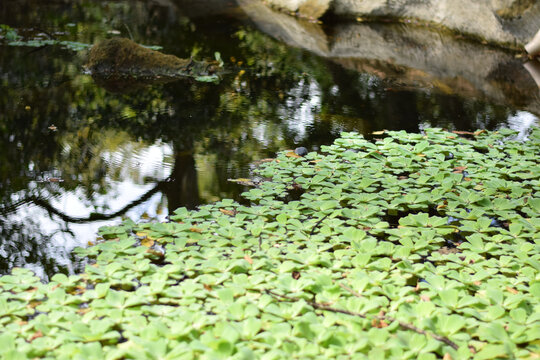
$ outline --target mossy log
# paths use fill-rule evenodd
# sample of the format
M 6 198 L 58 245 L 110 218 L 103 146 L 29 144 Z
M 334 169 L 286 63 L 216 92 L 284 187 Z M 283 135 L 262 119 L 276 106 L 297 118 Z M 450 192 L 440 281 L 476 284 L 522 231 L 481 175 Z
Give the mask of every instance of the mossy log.
M 166 77 L 174 78 L 183 77 L 194 77 L 211 75 L 216 73 L 220 67 L 218 61 L 196 61 L 192 59 L 184 59 L 149 49 L 136 43 L 129 39 L 123 38 L 113 38 L 99 42 L 90 49 L 87 66 L 92 75 L 108 77 L 125 77 L 139 79 L 144 79 Z

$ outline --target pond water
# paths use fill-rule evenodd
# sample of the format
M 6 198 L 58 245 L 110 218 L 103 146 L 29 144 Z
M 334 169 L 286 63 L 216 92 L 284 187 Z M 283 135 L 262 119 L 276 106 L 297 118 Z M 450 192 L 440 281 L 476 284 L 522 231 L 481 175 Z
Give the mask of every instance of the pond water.
M 442 65 L 427 63 L 421 69 L 399 62 L 399 57 L 377 57 L 328 56 L 297 47 L 276 34 L 247 10 L 231 1 L 158 0 L 154 1 L 61 1 L 3 0 L 0 4 L 0 24 L 9 25 L 25 38 L 54 38 L 91 44 L 100 39 L 116 36 L 130 37 L 140 44 L 163 46 L 163 52 L 185 58 L 212 58 L 217 50 L 225 61 L 227 71 L 217 85 L 185 80 L 119 90 L 97 84 L 92 77 L 84 72 L 85 54 L 56 46 L 29 47 L 9 46 L 0 38 L 0 275 L 17 266 L 29 267 L 44 279 L 57 272 L 79 272 L 85 264 L 70 253 L 75 246 L 85 246 L 95 240 L 100 226 L 120 223 L 126 217 L 138 222 L 147 219 L 165 220 L 177 207 L 193 208 L 225 197 L 239 200 L 244 188 L 227 180 L 249 176 L 253 161 L 273 156 L 278 151 L 303 146 L 315 151 L 323 144 L 329 144 L 343 131 L 355 131 L 366 134 L 383 129 L 400 129 L 416 132 L 431 126 L 460 130 L 514 128 L 523 134 L 538 121 L 538 89 L 534 85 L 524 72 L 517 78 L 507 72 L 512 61 L 495 66 L 508 77 L 494 76 L 473 90 L 454 80 L 468 75 L 444 74 L 437 78 L 429 70 Z M 491 85 L 496 81 L 500 90 L 477 90 Z M 333 31 L 326 24 L 320 27 L 329 33 Z M 487 49 L 497 57 L 500 49 Z M 508 53 L 509 60 L 517 57 L 515 53 Z M 516 98 L 515 93 L 532 94 Z

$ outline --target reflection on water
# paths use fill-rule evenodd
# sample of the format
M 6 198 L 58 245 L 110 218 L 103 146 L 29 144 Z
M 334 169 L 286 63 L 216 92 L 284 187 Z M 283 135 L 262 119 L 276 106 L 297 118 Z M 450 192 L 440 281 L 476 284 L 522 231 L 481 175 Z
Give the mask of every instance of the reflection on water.
M 150 219 L 166 220 L 167 215 L 182 205 L 190 208 L 225 197 L 239 199 L 243 188 L 226 180 L 249 176 L 250 164 L 255 160 L 272 156 L 278 151 L 302 145 L 312 150 L 329 143 L 343 131 L 367 133 L 385 128 L 419 131 L 429 125 L 464 130 L 511 127 L 521 131 L 523 137 L 538 117 L 524 108 L 450 92 L 415 84 L 411 69 L 401 72 L 405 77 L 381 72 L 384 67 L 370 68 L 367 63 L 351 59 L 327 59 L 277 41 L 253 27 L 250 20 L 238 8 L 223 1 L 213 1 L 212 14 L 205 16 L 200 7 L 185 7 L 186 0 L 162 1 L 57 1 L 9 0 L 0 2 L 0 22 L 21 30 L 25 36 L 33 36 L 36 31 L 54 33 L 63 39 L 90 43 L 118 32 L 129 33 L 139 43 L 163 45 L 165 52 L 182 57 L 212 58 L 215 51 L 219 51 L 229 70 L 218 85 L 182 81 L 152 85 L 125 93 L 111 92 L 98 85 L 83 71 L 84 55 L 52 47 L 38 48 L 16 48 L 0 44 L 0 273 L 5 273 L 15 266 L 29 267 L 45 278 L 56 272 L 79 272 L 85 264 L 69 252 L 76 246 L 83 246 L 95 240 L 98 227 L 130 218 L 136 221 Z
M 524 111 L 518 111 L 513 114 L 509 116 L 506 123 L 500 125 L 500 128 L 506 127 L 518 131 L 517 139 L 522 140 L 527 140 L 528 130 L 533 126 L 538 126 L 538 117 L 528 112 Z

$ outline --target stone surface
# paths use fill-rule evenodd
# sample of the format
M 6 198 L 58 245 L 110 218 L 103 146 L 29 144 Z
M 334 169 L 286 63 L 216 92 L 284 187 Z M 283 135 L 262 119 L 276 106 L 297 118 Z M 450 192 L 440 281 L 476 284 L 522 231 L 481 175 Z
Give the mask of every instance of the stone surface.
M 540 31 L 538 31 L 534 37 L 529 43 L 525 45 L 525 48 L 529 55 L 535 56 L 540 55 Z
M 272 6 L 278 9 L 284 10 L 297 13 L 303 17 L 314 18 L 318 18 L 327 12 L 332 1 L 330 0 L 271 0 L 267 2 Z
M 244 11 L 257 25 L 261 30 L 286 43 L 295 46 L 307 42 L 301 46 L 322 56 L 326 56 L 329 52 L 328 45 L 328 40 L 326 35 L 319 25 L 313 23 L 302 19 L 298 19 L 280 12 L 274 11 L 259 1 L 247 0 L 236 0 Z
M 475 98 L 485 98 L 497 103 L 510 105 L 540 115 L 540 95 L 534 79 L 524 67 L 522 59 L 516 59 L 514 55 L 501 49 L 484 46 L 480 42 L 466 41 L 447 32 L 441 32 L 429 27 L 408 26 L 403 24 L 363 23 L 352 22 L 335 25 L 331 30 L 332 36 L 327 36 L 320 26 L 259 5 L 254 0 L 238 0 L 245 12 L 261 30 L 290 45 L 308 50 L 322 56 L 329 58 L 347 68 L 370 74 L 408 86 L 424 88 L 437 92 Z
M 404 0 L 333 0 L 328 8 L 328 1 L 318 0 L 265 0 L 271 5 L 292 11 L 298 11 L 303 5 L 325 3 L 316 14 L 323 15 L 322 9 L 326 9 L 333 14 L 342 17 L 354 19 L 358 17 L 365 18 L 389 18 L 418 20 L 424 22 L 438 24 L 456 32 L 497 44 L 514 47 L 521 47 L 527 43 L 540 28 L 540 1 L 532 0 Z

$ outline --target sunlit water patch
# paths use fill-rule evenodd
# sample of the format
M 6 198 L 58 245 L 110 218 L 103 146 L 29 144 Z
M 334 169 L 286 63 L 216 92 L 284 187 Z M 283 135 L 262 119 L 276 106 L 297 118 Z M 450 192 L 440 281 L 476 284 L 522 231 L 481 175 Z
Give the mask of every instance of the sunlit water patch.
M 116 151 L 105 152 L 101 155 L 106 162 L 108 171 L 105 177 L 107 192 L 98 190 L 88 194 L 88 189 L 82 186 L 78 186 L 72 189 L 64 188 L 60 172 L 42 175 L 38 181 L 31 181 L 27 187 L 34 190 L 30 196 L 27 191 L 11 194 L 11 203 L 15 205 L 0 216 L 3 232 L 8 238 L 0 244 L 0 255 L 4 269 L 19 266 L 31 268 L 40 276 L 46 278 L 48 274 L 64 269 L 71 273 L 79 271 L 84 263 L 74 258 L 70 253 L 77 246 L 86 247 L 95 237 L 98 229 L 102 226 L 118 223 L 122 218 L 129 218 L 135 221 L 150 219 L 164 221 L 168 215 L 167 203 L 162 193 L 157 190 L 156 183 L 167 179 L 171 172 L 171 146 L 157 141 L 156 143 L 148 146 L 130 143 L 125 144 Z

